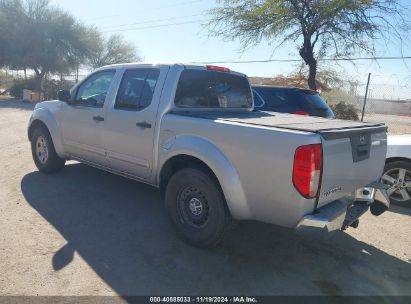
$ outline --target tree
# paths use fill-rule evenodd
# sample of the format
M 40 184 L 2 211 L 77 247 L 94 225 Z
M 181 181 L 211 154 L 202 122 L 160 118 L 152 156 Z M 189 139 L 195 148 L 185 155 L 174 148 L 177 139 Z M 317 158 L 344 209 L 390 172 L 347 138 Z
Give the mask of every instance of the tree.
M 6 41 L 0 47 L 0 54 L 3 54 L 3 63 L 13 69 L 31 69 L 35 72 L 37 85 L 37 90 L 41 92 L 41 85 L 45 75 L 48 73 L 65 73 L 73 69 L 77 63 L 82 61 L 86 57 L 88 50 L 88 46 L 86 36 L 87 31 L 85 27 L 79 23 L 68 13 L 60 9 L 49 4 L 49 0 L 0 0 L 0 27 L 2 30 L 0 33 L 0 41 Z
M 220 6 L 210 11 L 212 18 L 208 25 L 211 36 L 220 36 L 231 40 L 240 39 L 244 48 L 260 43 L 264 38 L 280 46 L 286 43 L 296 43 L 300 57 L 309 68 L 308 84 L 311 89 L 316 89 L 317 62 L 326 55 L 338 58 L 360 53 L 364 53 L 374 56 L 376 51 L 376 42 L 381 40 L 387 43 L 400 42 L 401 46 L 409 28 L 405 16 L 410 15 L 407 7 L 401 5 L 400 0 L 219 0 Z
M 100 33 L 97 29 L 91 28 L 88 33 L 89 39 L 89 51 L 87 61 L 87 65 L 93 68 L 96 68 L 107 65 L 121 63 L 126 63 L 139 61 L 141 60 L 137 53 L 136 47 L 132 44 L 125 41 L 121 35 L 112 35 L 106 39 Z

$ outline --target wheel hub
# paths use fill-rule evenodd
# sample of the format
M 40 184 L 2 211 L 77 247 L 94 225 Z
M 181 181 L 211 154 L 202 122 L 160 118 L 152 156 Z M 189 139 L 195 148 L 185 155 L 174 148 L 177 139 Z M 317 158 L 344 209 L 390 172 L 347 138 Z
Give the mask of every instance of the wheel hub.
M 200 200 L 196 198 L 192 198 L 189 202 L 189 208 L 193 215 L 198 216 L 203 212 L 203 205 Z
M 181 218 L 184 222 L 193 227 L 197 229 L 204 227 L 207 222 L 209 217 L 209 213 L 210 209 L 206 197 L 201 190 L 195 187 L 187 187 L 180 193 L 178 201 L 178 210 Z
M 47 162 L 48 156 L 48 147 L 46 139 L 42 136 L 40 136 L 37 138 L 36 145 L 36 154 L 39 161 L 43 164 L 44 164 Z
M 382 181 L 390 187 L 387 191 L 390 197 L 390 198 L 394 199 L 398 201 L 406 201 L 410 200 L 411 194 L 411 172 L 403 168 L 398 168 L 387 171 L 382 177 Z

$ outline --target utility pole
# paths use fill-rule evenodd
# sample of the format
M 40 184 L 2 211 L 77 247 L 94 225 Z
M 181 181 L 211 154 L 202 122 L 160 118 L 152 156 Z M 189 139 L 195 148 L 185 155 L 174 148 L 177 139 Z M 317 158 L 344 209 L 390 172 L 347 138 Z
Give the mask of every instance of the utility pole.
M 77 62 L 76 69 L 75 82 L 78 83 L 79 77 L 79 65 Z
M 370 81 L 371 73 L 369 73 L 368 76 L 368 78 L 367 82 L 365 95 L 364 100 L 362 114 L 361 120 L 363 123 L 365 111 L 367 99 L 368 97 L 368 93 Z

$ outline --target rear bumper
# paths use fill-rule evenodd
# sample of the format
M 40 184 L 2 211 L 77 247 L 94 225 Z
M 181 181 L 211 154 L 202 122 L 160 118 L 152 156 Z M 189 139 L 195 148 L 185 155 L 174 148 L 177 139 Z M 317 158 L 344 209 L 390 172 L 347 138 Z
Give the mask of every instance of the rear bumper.
M 316 213 L 304 216 L 300 221 L 295 228 L 299 232 L 305 230 L 323 230 L 329 232 L 342 229 L 346 216 L 348 207 L 351 202 L 347 199 L 345 200 L 338 200 L 331 203 L 323 207 L 318 209 Z
M 304 216 L 300 221 L 295 228 L 296 231 L 313 230 L 320 230 L 328 232 L 339 230 L 344 230 L 350 226 L 360 218 L 365 213 L 371 208 L 371 213 L 376 216 L 378 216 L 385 212 L 390 206 L 389 200 L 383 188 L 379 184 L 373 183 L 373 188 L 369 187 L 360 189 L 355 193 L 355 198 L 346 198 L 338 200 L 318 209 L 315 213 Z

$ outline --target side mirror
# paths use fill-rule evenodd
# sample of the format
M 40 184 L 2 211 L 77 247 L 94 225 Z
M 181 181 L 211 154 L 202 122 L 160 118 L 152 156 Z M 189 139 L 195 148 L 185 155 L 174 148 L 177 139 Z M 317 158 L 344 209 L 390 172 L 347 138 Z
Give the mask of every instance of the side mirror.
M 58 93 L 58 100 L 65 102 L 70 102 L 71 100 L 71 96 L 70 91 L 66 90 L 60 90 Z

